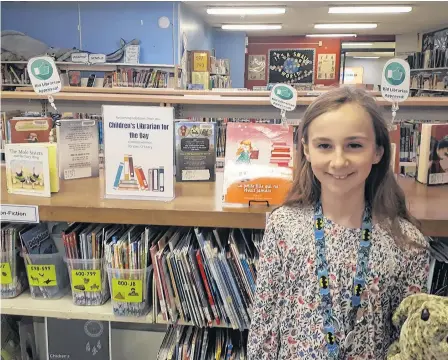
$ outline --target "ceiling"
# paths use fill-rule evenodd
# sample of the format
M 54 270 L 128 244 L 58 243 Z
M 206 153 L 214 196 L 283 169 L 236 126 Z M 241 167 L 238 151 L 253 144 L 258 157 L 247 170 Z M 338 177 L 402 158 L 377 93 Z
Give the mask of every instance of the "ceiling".
M 183 1 L 205 20 L 209 25 L 220 28 L 222 24 L 260 23 L 267 24 L 283 24 L 282 30 L 258 31 L 245 31 L 249 35 L 257 36 L 266 35 L 301 35 L 311 33 L 322 33 L 329 32 L 386 35 L 395 35 L 409 33 L 423 32 L 448 26 L 448 1 L 408 1 L 404 2 L 399 0 L 394 2 L 386 1 L 255 1 Z M 400 14 L 343 15 L 335 14 L 328 14 L 328 6 L 358 5 L 373 5 L 412 5 L 413 9 L 410 13 Z M 236 16 L 208 15 L 206 11 L 207 7 L 216 6 L 282 6 L 286 6 L 286 14 L 280 15 L 246 16 L 247 17 Z M 338 23 L 341 22 L 375 22 L 379 24 L 376 29 L 358 30 L 319 30 L 312 28 L 315 23 Z

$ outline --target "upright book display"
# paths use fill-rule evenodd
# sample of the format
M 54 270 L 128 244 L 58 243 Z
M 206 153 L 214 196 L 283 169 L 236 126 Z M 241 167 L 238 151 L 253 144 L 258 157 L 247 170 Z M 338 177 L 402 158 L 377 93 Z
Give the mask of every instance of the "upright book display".
M 277 205 L 282 203 L 291 185 L 293 176 L 292 162 L 293 148 L 293 130 L 291 126 L 253 123 L 227 123 L 226 151 L 224 177 L 224 202 L 236 204 L 249 205 L 254 202 L 260 202 L 269 205 Z
M 173 107 L 115 106 L 103 106 L 104 139 L 105 147 L 105 197 L 127 199 L 170 200 L 174 198 L 173 160 L 174 158 Z

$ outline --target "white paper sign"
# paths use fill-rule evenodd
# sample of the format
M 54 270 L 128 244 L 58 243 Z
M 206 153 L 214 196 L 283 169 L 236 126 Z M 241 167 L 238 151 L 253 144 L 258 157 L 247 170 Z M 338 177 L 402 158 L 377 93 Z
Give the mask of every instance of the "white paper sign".
M 382 76 L 381 89 L 382 97 L 386 100 L 390 102 L 401 102 L 407 99 L 409 95 L 410 81 L 410 68 L 408 62 L 398 58 L 395 58 L 388 61 L 385 65 L 383 69 Z
M 92 64 L 101 63 L 105 63 L 106 61 L 106 55 L 104 54 L 89 54 L 88 58 L 88 62 Z
M 295 109 L 297 104 L 297 92 L 292 86 L 284 84 L 277 84 L 271 89 L 270 100 L 272 105 L 277 108 L 281 110 L 291 111 Z
M 49 95 L 61 91 L 62 85 L 58 70 L 54 61 L 51 57 L 45 56 L 41 56 L 32 58 L 28 61 L 27 68 L 30 79 L 33 86 L 34 91 L 39 94 L 45 94 Z
M 88 63 L 89 61 L 89 54 L 87 53 L 75 53 L 71 54 L 71 61 L 75 63 Z
M 159 200 L 166 201 L 174 198 L 174 143 L 174 111 L 172 107 L 126 106 L 103 105 L 104 139 L 105 177 L 105 197 L 109 198 Z
M 125 58 L 124 62 L 127 63 L 134 64 L 138 64 L 139 62 L 140 45 L 128 45 L 125 49 Z
M 39 215 L 38 206 L 30 205 L 19 205 L 1 204 L 1 220 L 5 222 L 11 222 L 32 223 L 39 223 Z

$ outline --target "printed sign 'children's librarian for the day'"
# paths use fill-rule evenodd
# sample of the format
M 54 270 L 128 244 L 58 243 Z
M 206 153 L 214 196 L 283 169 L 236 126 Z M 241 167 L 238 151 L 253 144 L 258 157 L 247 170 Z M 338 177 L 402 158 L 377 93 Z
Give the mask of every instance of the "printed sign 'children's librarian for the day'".
M 171 200 L 174 196 L 173 163 L 174 156 L 173 135 L 173 107 L 121 106 L 103 106 L 104 141 L 105 163 L 105 196 L 111 198 L 161 200 Z

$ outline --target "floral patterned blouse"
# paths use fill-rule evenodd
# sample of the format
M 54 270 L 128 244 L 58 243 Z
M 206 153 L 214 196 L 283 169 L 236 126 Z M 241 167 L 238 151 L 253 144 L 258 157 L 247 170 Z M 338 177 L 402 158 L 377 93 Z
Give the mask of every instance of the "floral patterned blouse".
M 322 327 L 319 288 L 315 271 L 315 243 L 313 225 L 314 210 L 310 207 L 306 208 L 281 207 L 270 215 L 262 245 L 257 275 L 257 287 L 248 342 L 248 360 L 294 359 L 328 359 Z M 388 347 L 398 336 L 391 323 L 392 314 L 404 297 L 417 292 L 426 292 L 429 267 L 429 253 L 424 249 L 416 247 L 403 250 L 397 247 L 393 238 L 378 224 L 373 223 L 367 285 L 362 296 L 361 307 L 364 311 L 364 321 L 355 327 L 355 336 L 349 349 L 344 347 L 344 338 L 352 329 L 350 321 L 346 321 L 351 309 L 351 297 L 353 276 L 356 266 L 361 229 L 346 228 L 324 218 L 326 249 L 334 314 L 340 325 L 340 331 L 336 334 L 339 339 L 341 358 L 349 360 L 370 359 L 381 360 L 385 359 Z M 407 238 L 421 244 L 426 244 L 424 237 L 413 225 L 404 220 L 400 220 L 402 231 Z

